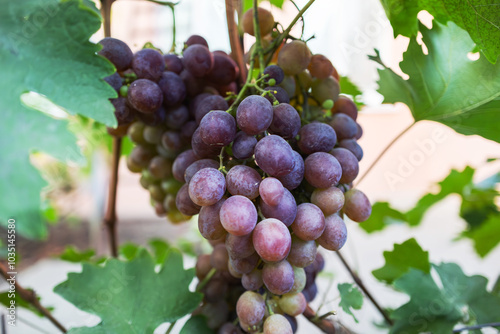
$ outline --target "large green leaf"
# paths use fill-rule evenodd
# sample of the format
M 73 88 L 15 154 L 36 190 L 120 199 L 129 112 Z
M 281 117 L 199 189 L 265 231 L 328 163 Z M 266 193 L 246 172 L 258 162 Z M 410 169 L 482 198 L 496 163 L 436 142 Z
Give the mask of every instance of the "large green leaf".
M 82 310 L 99 316 L 102 320 L 97 326 L 74 328 L 68 333 L 115 333 L 126 334 L 151 333 L 162 323 L 174 321 L 193 311 L 198 305 L 202 298 L 202 294 L 189 291 L 189 285 L 194 276 L 194 269 L 184 270 L 182 256 L 178 251 L 170 250 L 159 272 L 155 272 L 155 261 L 147 251 L 141 249 L 138 255 L 130 261 L 125 262 L 114 259 L 108 261 L 102 266 L 84 263 L 82 273 L 69 273 L 68 280 L 55 287 L 54 291 Z
M 55 119 L 26 106 L 21 100 L 21 95 L 33 92 L 45 97 L 71 114 L 81 114 L 111 126 L 115 125 L 112 106 L 107 99 L 117 96 L 115 91 L 101 79 L 114 71 L 112 64 L 96 54 L 100 47 L 89 42 L 90 36 L 99 29 L 101 21 L 97 13 L 77 0 L 57 1 L 32 0 L 18 1 L 0 0 L 0 65 L 2 72 L 0 83 L 0 109 L 2 113 L 2 129 L 0 133 L 0 149 L 2 153 L 2 168 L 0 172 L 0 188 L 2 192 L 0 200 L 0 223 L 5 224 L 10 217 L 16 219 L 17 232 L 27 237 L 34 238 L 44 237 L 47 232 L 40 213 L 40 191 L 46 184 L 32 165 L 29 158 L 30 152 L 43 151 L 62 161 L 70 160 L 82 162 L 81 153 L 75 142 L 75 136 L 67 130 L 67 122 Z
M 182 329 L 181 328 L 180 334 L 214 334 L 214 331 L 209 328 L 207 324 L 207 321 L 205 317 L 201 315 L 195 315 L 197 316 L 192 316 L 185 324 Z
M 407 272 L 412 268 L 419 269 L 425 273 L 429 273 L 431 268 L 428 252 L 423 250 L 414 238 L 412 238 L 400 244 L 394 244 L 394 251 L 384 251 L 384 257 L 386 262 L 383 267 L 373 271 L 373 275 L 378 279 L 387 282 L 389 284 L 396 280 Z
M 490 62 L 495 63 L 500 53 L 500 3 L 496 0 L 470 0 L 466 1 L 460 0 L 381 0 L 387 15 L 393 27 L 395 36 L 400 34 L 408 37 L 415 36 L 419 30 L 417 15 L 421 10 L 426 10 L 434 16 L 435 20 L 444 23 L 451 21 L 467 31 L 472 39 Z
M 388 68 L 379 71 L 379 91 L 384 97 L 384 102 L 390 103 L 403 102 L 410 108 L 415 121 L 426 120 L 437 121 L 450 127 L 460 133 L 467 135 L 477 134 L 489 139 L 500 142 L 500 69 L 500 63 L 492 65 L 483 56 L 474 62 L 467 58 L 467 52 L 471 50 L 474 44 L 467 33 L 451 22 L 446 27 L 434 21 L 434 26 L 431 31 L 421 24 L 422 39 L 428 50 L 428 55 L 424 54 L 422 48 L 415 39 L 411 40 L 400 66 L 403 72 L 409 75 L 409 79 L 405 80 Z
M 469 238 L 473 240 L 475 251 L 482 257 L 484 257 L 500 243 L 500 214 L 496 214 L 488 217 L 485 222 L 481 224 L 478 228 L 468 231 L 464 232 L 464 236 Z
M 446 334 L 451 333 L 454 326 L 459 323 L 465 321 L 471 324 L 495 322 L 500 320 L 500 298 L 486 291 L 487 279 L 481 276 L 466 276 L 457 264 L 449 263 L 444 263 L 440 265 L 433 265 L 440 279 L 441 283 L 436 283 L 431 275 L 416 269 L 412 269 L 407 273 L 394 282 L 394 287 L 410 296 L 410 301 L 392 312 L 391 317 L 395 322 L 389 333 L 407 333 L 405 334 L 428 332 L 435 334 Z
M 363 296 L 360 290 L 351 283 L 343 283 L 338 285 L 338 290 L 340 294 L 341 300 L 339 305 L 345 312 L 349 314 L 354 318 L 355 322 L 359 322 L 355 316 L 352 312 L 353 309 L 360 310 L 363 304 Z

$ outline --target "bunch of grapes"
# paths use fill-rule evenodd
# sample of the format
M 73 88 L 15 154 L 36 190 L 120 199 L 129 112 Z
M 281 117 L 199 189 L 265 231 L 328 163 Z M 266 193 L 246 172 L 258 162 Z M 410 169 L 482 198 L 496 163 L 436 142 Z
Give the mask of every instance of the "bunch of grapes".
M 365 221 L 371 213 L 371 204 L 362 192 L 353 188 L 353 181 L 357 177 L 363 152 L 357 141 L 362 135 L 361 127 L 356 122 L 358 112 L 355 102 L 340 94 L 339 76 L 331 62 L 323 55 L 313 55 L 304 41 L 294 40 L 279 46 L 269 59 L 273 62 L 242 88 L 237 86 L 239 71 L 235 62 L 222 51 L 210 52 L 206 40 L 196 35 L 188 39 L 181 57 L 174 54 L 163 55 L 155 49 L 143 49 L 134 55 L 123 42 L 108 38 L 101 41 L 103 48 L 100 53 L 116 65 L 118 72 L 106 80 L 121 94 L 114 102 L 119 126 L 109 132 L 118 137 L 127 134 L 136 145 L 127 159 L 128 169 L 141 174 L 141 185 L 149 191 L 156 212 L 176 222 L 187 220 L 197 214 L 199 232 L 214 246 L 212 255 L 201 255 L 196 266 L 198 279 L 203 282 L 214 267 L 217 273 L 201 288 L 205 295 L 203 304 L 197 312 L 207 315 L 209 326 L 221 333 L 259 333 L 288 334 L 296 331 L 295 317 L 303 313 L 307 305 L 317 294 L 315 278 L 324 266 L 324 261 L 317 251 L 319 245 L 329 251 L 338 251 L 346 242 L 347 232 L 344 215 L 357 222 Z M 259 8 L 259 17 L 264 46 L 275 42 L 277 26 L 270 12 Z M 242 25 L 245 32 L 253 35 L 253 11 L 249 10 L 243 17 Z M 258 62 L 254 53 L 247 58 L 253 65 Z

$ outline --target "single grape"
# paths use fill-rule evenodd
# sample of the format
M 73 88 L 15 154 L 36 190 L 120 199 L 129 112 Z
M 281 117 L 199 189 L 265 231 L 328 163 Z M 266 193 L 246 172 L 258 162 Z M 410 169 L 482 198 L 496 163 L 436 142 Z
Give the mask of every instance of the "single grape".
M 282 296 L 279 301 L 279 305 L 283 312 L 292 316 L 297 316 L 301 314 L 306 310 L 307 302 L 303 294 L 299 292 L 300 293 L 288 293 Z
M 207 320 L 207 326 L 212 329 L 218 328 L 226 322 L 230 312 L 228 306 L 227 302 L 224 300 L 219 300 L 218 302 L 209 304 L 207 303 L 204 304 L 201 309 L 201 313 Z
M 237 123 L 240 129 L 249 135 L 256 135 L 266 130 L 271 124 L 273 116 L 273 108 L 271 103 L 264 97 L 257 95 L 252 95 L 245 98 L 240 104 L 237 109 L 236 118 Z
M 334 67 L 329 59 L 323 55 L 317 54 L 312 56 L 309 64 L 308 69 L 312 76 L 321 79 L 325 79 L 329 77 L 334 69 Z
M 290 75 L 286 75 L 288 76 L 285 76 L 281 84 L 279 84 L 279 86 L 285 89 L 289 96 L 293 96 L 295 95 L 296 87 L 296 83 L 294 77 Z
M 293 266 L 294 274 L 294 284 L 291 290 L 290 289 L 290 293 L 295 293 L 300 292 L 305 288 L 306 282 L 307 277 L 304 269 L 300 267 L 297 267 Z
M 163 179 L 168 178 L 172 176 L 172 161 L 163 157 L 159 156 L 156 156 L 150 161 L 149 166 L 149 170 L 151 174 L 155 177 L 159 179 Z
M 189 70 L 185 68 L 179 75 L 183 81 L 186 87 L 186 90 L 189 97 L 194 97 L 202 92 L 204 88 L 204 83 L 201 78 L 195 77 Z
M 146 142 L 150 144 L 157 145 L 161 142 L 161 138 L 163 134 L 164 130 L 163 128 L 153 126 L 145 125 L 143 135 Z
M 122 87 L 123 81 L 121 77 L 118 73 L 119 72 L 116 72 L 111 75 L 107 77 L 104 78 L 104 82 L 105 80 L 115 91 L 119 92 L 120 88 Z
M 232 145 L 232 152 L 234 157 L 238 159 L 248 159 L 253 155 L 255 146 L 257 144 L 257 140 L 254 136 L 248 135 L 244 131 L 239 131 L 236 135 Z
M 265 36 L 271 32 L 274 26 L 275 21 L 273 16 L 271 12 L 263 8 L 258 7 L 257 12 L 258 19 L 259 23 L 261 36 Z M 255 36 L 253 20 L 254 12 L 253 8 L 249 8 L 244 14 L 242 20 L 243 31 L 253 36 Z
M 170 107 L 175 106 L 182 102 L 185 98 L 187 94 L 186 88 L 184 83 L 180 76 L 173 72 L 165 71 L 161 76 L 158 82 L 158 85 L 162 91 L 163 95 L 163 102 L 166 107 Z
M 304 177 L 305 167 L 304 161 L 301 155 L 297 152 L 293 150 L 294 162 L 294 167 L 292 171 L 288 174 L 284 176 L 278 177 L 284 187 L 290 190 L 296 189 L 301 183 Z
M 342 113 L 337 113 L 339 114 L 335 114 L 329 124 L 332 126 L 336 133 L 339 140 L 347 139 L 351 139 L 355 138 L 358 130 L 357 126 L 355 121 L 347 115 Z
M 248 273 L 243 275 L 242 278 L 241 282 L 243 286 L 246 290 L 252 291 L 257 290 L 261 288 L 263 284 L 262 275 L 262 271 L 257 269 L 255 269 Z
M 304 70 L 296 76 L 296 79 L 298 84 L 296 90 L 296 95 L 301 95 L 303 91 L 308 92 L 312 84 L 313 79 L 310 73 L 306 70 Z
M 277 219 L 287 226 L 290 226 L 293 222 L 296 216 L 297 210 L 297 205 L 295 199 L 288 189 L 284 189 L 284 193 L 281 200 L 278 204 L 273 206 L 269 205 L 261 198 L 259 205 L 263 215 L 267 218 L 273 218 Z
M 312 283 L 311 285 L 305 288 L 302 292 L 307 302 L 310 302 L 314 300 L 318 292 L 318 289 L 316 283 Z
M 327 188 L 338 184 L 342 174 L 342 170 L 340 164 L 335 157 L 328 153 L 322 152 L 317 152 L 308 156 L 305 161 L 305 170 L 304 174 L 306 179 L 313 187 L 320 188 Z
M 353 119 L 355 122 L 358 116 L 358 110 L 356 104 L 349 98 L 345 96 L 339 96 L 338 100 L 335 103 L 332 112 L 333 114 L 342 113 L 347 115 Z
M 196 110 L 203 99 L 209 96 L 213 95 L 213 94 L 205 92 L 195 96 L 189 102 L 189 112 L 192 117 L 194 117 L 196 112 Z
M 184 184 L 179 190 L 176 196 L 176 206 L 181 213 L 188 216 L 192 216 L 198 214 L 200 211 L 201 207 L 195 204 L 191 199 L 189 195 L 188 185 Z
M 166 68 L 166 70 L 177 74 L 180 74 L 184 68 L 182 61 L 176 54 L 167 54 L 163 56 L 165 62 Z
M 189 119 L 189 112 L 186 106 L 182 105 L 172 107 L 166 110 L 166 124 L 170 129 L 177 130 L 180 128 L 183 129 L 182 126 L 186 124 L 186 123 Z
M 261 139 L 255 146 L 255 161 L 262 170 L 272 176 L 279 177 L 291 173 L 295 165 L 295 161 L 293 151 L 289 144 L 281 137 L 274 135 L 268 135 Z
M 208 48 L 208 44 L 206 40 L 206 39 L 201 36 L 197 35 L 191 35 L 187 40 L 185 43 L 186 47 L 190 47 L 188 46 L 199 44 L 197 45 L 202 45 Z
M 199 157 L 195 154 L 193 150 L 188 150 L 178 154 L 180 155 L 174 160 L 172 168 L 173 175 L 176 180 L 180 182 L 185 182 L 184 175 L 186 170 L 191 164 L 199 159 Z
M 269 76 L 265 79 L 268 83 L 270 79 L 274 79 L 275 81 L 275 85 L 280 85 L 283 81 L 285 76 L 283 71 L 279 66 L 275 65 L 268 65 L 264 70 L 264 75 L 268 75 Z
M 337 159 L 340 164 L 342 168 L 342 176 L 340 180 L 341 183 L 348 184 L 352 182 L 357 176 L 359 172 L 359 166 L 358 161 L 355 155 L 348 150 L 344 148 L 334 148 L 330 153 Z
M 182 139 L 179 133 L 174 131 L 166 131 L 162 134 L 161 143 L 162 147 L 166 149 L 167 150 L 177 152 L 175 151 L 179 151 L 182 149 L 183 145 Z
M 258 172 L 254 169 L 250 167 L 243 165 L 237 165 L 232 167 L 227 174 L 226 179 L 227 190 L 233 195 L 241 195 L 246 197 L 252 200 L 259 196 L 259 186 L 262 179 Z
M 214 248 L 211 255 L 210 262 L 212 267 L 218 270 L 227 270 L 228 263 L 229 259 L 229 257 L 228 253 L 224 244 L 219 244 L 214 247 Z
M 270 87 L 267 87 L 263 90 L 268 91 L 272 92 L 271 93 L 274 97 L 279 103 L 288 103 L 290 102 L 290 98 L 287 92 L 282 88 L 278 86 L 274 86 Z M 266 93 L 265 97 L 270 103 L 274 103 L 274 99 Z
M 278 179 L 271 177 L 266 178 L 260 183 L 258 191 L 263 202 L 270 206 L 277 206 L 281 201 L 285 192 L 284 187 Z
M 318 274 L 319 273 L 324 269 L 325 263 L 325 262 L 324 258 L 321 253 L 318 252 L 316 257 L 315 260 L 314 264 L 315 268 L 315 272 Z
M 116 67 L 117 71 L 121 72 L 127 70 L 131 65 L 133 57 L 133 54 L 130 48 L 123 41 L 110 37 L 106 37 L 98 43 L 102 45 L 102 49 L 97 53 L 106 58 Z
M 217 145 L 209 145 L 204 142 L 201 137 L 201 131 L 199 127 L 198 127 L 193 134 L 191 140 L 191 144 L 192 148 L 196 155 L 200 158 L 213 158 L 217 157 L 220 153 L 223 146 Z
M 207 167 L 218 169 L 219 167 L 219 162 L 216 161 L 212 159 L 203 159 L 193 162 L 188 168 L 187 167 L 185 172 L 184 179 L 186 183 L 189 183 L 193 176 L 200 170 L 204 168 L 209 168 Z
M 132 156 L 127 156 L 126 162 L 127 166 L 128 169 L 133 173 L 139 173 L 142 171 L 143 167 L 140 166 L 136 163 L 135 163 L 131 157 Z
M 228 271 L 231 276 L 235 278 L 240 279 L 242 278 L 243 274 L 242 274 L 234 268 L 230 260 L 228 263 Z
M 357 131 L 355 138 L 355 139 L 359 140 L 362 137 L 363 133 L 362 126 L 361 128 L 360 124 L 356 123 Z
M 172 178 L 169 178 L 169 179 L 162 181 L 161 186 L 164 192 L 168 194 L 171 194 L 176 195 L 178 191 L 182 186 L 182 183 L 181 183 L 176 180 Z
M 225 200 L 223 197 L 221 200 L 214 204 L 210 206 L 206 206 L 202 207 L 199 213 L 198 222 L 198 227 L 200 232 L 203 237 L 209 240 L 216 240 L 221 238 L 225 236 L 227 232 L 223 227 L 220 221 L 220 209 Z
M 295 235 L 300 238 L 304 240 L 316 240 L 323 232 L 325 228 L 325 220 L 324 216 L 322 212 L 316 205 L 309 203 L 301 203 L 297 208 L 297 214 L 295 219 L 291 227 Z
M 220 96 L 216 95 L 208 95 L 199 102 L 195 111 L 195 118 L 198 125 L 201 121 L 211 110 L 222 110 L 224 111 L 228 109 L 228 104 L 225 99 Z
M 311 202 L 319 207 L 323 212 L 325 216 L 328 216 L 338 212 L 343 207 L 344 203 L 344 195 L 342 191 L 337 187 L 333 186 L 328 188 L 320 189 L 315 189 L 311 196 Z
M 280 262 L 268 263 L 264 264 L 262 274 L 264 284 L 271 293 L 279 295 L 282 295 L 288 292 L 293 288 L 294 282 L 294 273 L 293 268 L 288 261 L 284 260 Z
M 356 139 L 344 139 L 339 142 L 339 146 L 343 148 L 347 149 L 356 156 L 357 160 L 360 161 L 363 157 L 363 151 L 361 147 L 357 142 Z
M 195 173 L 189 183 L 189 195 L 195 204 L 202 206 L 208 206 L 217 203 L 224 195 L 226 188 L 226 182 L 223 174 L 215 168 L 204 168 Z
M 236 133 L 236 122 L 233 116 L 224 111 L 218 110 L 214 110 L 206 114 L 200 122 L 200 134 L 203 141 L 209 145 L 214 145 L 225 146 L 229 144 L 234 140 Z
M 208 73 L 207 78 L 210 81 L 219 85 L 227 85 L 234 81 L 238 78 L 239 73 L 239 69 L 235 61 L 226 55 L 216 54 L 214 51 L 213 55 L 214 63 L 212 70 Z
M 221 222 L 226 231 L 237 236 L 242 236 L 252 232 L 257 222 L 257 211 L 253 203 L 248 198 L 239 195 L 235 195 L 228 198 L 222 206 L 220 213 Z
M 280 314 L 274 314 L 269 316 L 264 323 L 264 330 L 263 334 L 292 334 L 293 332 L 292 327 L 286 317 Z
M 259 325 L 262 321 L 264 317 L 265 313 L 265 301 L 263 297 L 259 294 L 251 291 L 245 291 L 239 298 L 236 306 L 236 310 L 238 317 L 240 321 L 251 326 Z
M 315 152 L 329 152 L 334 146 L 336 142 L 336 134 L 332 127 L 324 123 L 314 122 L 304 126 L 300 129 L 299 134 L 300 138 L 298 142 L 298 145 L 303 154 L 311 154 Z
M 175 196 L 171 194 L 166 194 L 164 200 L 162 204 L 167 213 L 175 210 L 177 209 L 175 203 Z M 163 188 L 162 189 L 163 191 Z
M 233 235 L 228 233 L 225 240 L 225 244 L 229 254 L 231 258 L 235 259 L 239 259 L 248 257 L 255 253 L 255 250 L 253 246 L 252 238 L 251 234 L 240 236 Z
M 237 273 L 241 274 L 245 274 L 250 272 L 255 269 L 260 259 L 258 253 L 254 253 L 248 257 L 239 259 L 236 259 L 230 258 L 230 262 L 232 267 L 234 268 Z
M 256 251 L 265 262 L 276 262 L 285 259 L 290 250 L 291 244 L 291 237 L 287 227 L 281 221 L 271 218 L 259 222 L 256 226 L 252 236 L 253 244 Z
M 154 82 L 147 79 L 138 79 L 131 84 L 128 93 L 128 100 L 133 108 L 143 113 L 153 113 L 161 107 L 163 100 L 163 94 L 159 86 Z
M 210 303 L 215 303 L 219 301 L 223 301 L 228 290 L 228 286 L 227 282 L 220 278 L 213 278 L 209 280 L 203 289 L 204 297 L 205 300 Z M 213 252 L 212 255 L 213 257 Z
M 195 266 L 195 271 L 196 275 L 199 280 L 203 280 L 207 275 L 212 268 L 211 262 L 210 260 L 211 256 L 208 254 L 201 254 L 203 255 L 199 255 Z
M 286 75 L 296 75 L 300 73 L 306 69 L 310 62 L 311 58 L 311 53 L 309 49 L 306 44 L 302 41 L 298 40 L 294 40 L 289 43 L 284 45 L 281 49 L 278 55 L 278 66 L 281 67 Z
M 137 118 L 142 122 L 147 125 L 154 126 L 161 126 L 165 123 L 166 115 L 166 110 L 162 107 L 164 106 L 159 106 L 161 107 L 151 113 L 147 113 L 137 112 L 136 113 Z
M 161 53 L 156 50 L 147 48 L 139 51 L 134 55 L 132 62 L 132 67 L 134 71 L 138 78 L 143 79 L 147 79 L 153 81 L 158 81 L 165 70 L 165 62 L 163 57 Z
M 311 96 L 315 98 L 321 105 L 327 100 L 333 100 L 336 104 L 336 102 L 339 97 L 340 90 L 340 86 L 337 80 L 331 76 L 321 80 L 319 79 L 314 79 L 311 85 Z
M 231 323 L 226 323 L 220 328 L 217 334 L 243 334 L 243 333 L 239 327 Z
M 180 134 L 184 142 L 190 143 L 192 139 L 193 135 L 197 128 L 198 127 L 196 121 L 192 120 L 185 123 L 184 124 L 181 129 Z
M 156 155 L 154 151 L 148 147 L 138 145 L 133 148 L 130 154 L 130 158 L 134 163 L 136 165 L 142 168 L 147 168 L 150 162 L 155 156 Z
M 363 192 L 357 189 L 351 189 L 345 193 L 345 203 L 343 208 L 343 212 L 351 219 L 356 222 L 362 222 L 366 220 L 370 217 L 372 208 L 370 202 L 366 196 Z
M 323 233 L 316 241 L 324 248 L 333 251 L 337 251 L 343 247 L 347 239 L 347 229 L 345 223 L 341 217 L 336 214 L 332 214 L 334 215 L 327 216 L 325 220 L 325 229 Z
M 269 127 L 269 131 L 274 134 L 278 135 L 286 139 L 292 139 L 298 134 L 301 127 L 301 123 L 300 116 L 294 107 L 286 103 L 281 103 L 278 105 L 273 107 L 273 118 L 270 126 Z
M 301 239 L 294 235 L 292 238 L 291 250 L 287 258 L 287 260 L 294 266 L 303 268 L 313 264 L 316 257 L 317 251 L 317 247 L 315 241 L 305 241 Z
M 183 65 L 193 76 L 198 77 L 202 77 L 209 73 L 212 69 L 214 64 L 214 58 L 211 52 L 205 46 L 198 44 L 194 44 L 189 46 L 184 50 L 183 55 Z

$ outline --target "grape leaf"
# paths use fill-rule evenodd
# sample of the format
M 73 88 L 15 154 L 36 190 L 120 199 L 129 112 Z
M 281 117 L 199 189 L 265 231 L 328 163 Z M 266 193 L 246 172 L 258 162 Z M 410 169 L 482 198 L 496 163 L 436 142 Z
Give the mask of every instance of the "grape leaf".
M 419 30 L 417 15 L 421 10 L 426 10 L 439 22 L 445 24 L 449 21 L 452 21 L 461 28 L 466 30 L 472 39 L 491 63 L 495 63 L 500 53 L 500 45 L 498 42 L 500 39 L 500 3 L 496 0 L 471 0 L 467 1 L 453 0 L 381 0 L 387 15 L 393 27 L 395 36 L 400 34 L 408 37 L 415 36 Z
M 360 310 L 362 306 L 363 302 L 363 296 L 359 289 L 352 284 L 348 283 L 338 284 L 338 290 L 340 294 L 341 300 L 339 306 L 347 313 L 351 315 L 354 319 L 357 324 L 358 320 L 352 312 L 351 308 L 352 309 Z
M 429 253 L 423 250 L 414 238 L 412 238 L 400 244 L 394 244 L 394 251 L 384 251 L 384 257 L 386 262 L 384 266 L 372 272 L 376 278 L 389 284 L 396 280 L 407 272 L 412 268 L 421 270 L 425 273 L 429 273 L 431 268 L 429 260 Z
M 372 206 L 372 212 L 369 218 L 359 226 L 368 233 L 383 230 L 387 226 L 392 223 L 397 222 L 402 222 L 406 221 L 406 217 L 404 213 L 392 208 L 388 202 L 375 202 Z
M 500 214 L 496 214 L 488 217 L 485 222 L 481 224 L 478 228 L 464 232 L 463 236 L 467 237 L 473 240 L 474 244 L 474 248 L 478 254 L 482 257 L 484 257 L 493 249 L 500 243 Z
M 96 54 L 100 47 L 89 42 L 90 36 L 99 29 L 101 21 L 98 14 L 78 0 L 52 1 L 36 0 L 16 1 L 0 0 L 0 60 L 2 68 L 2 79 L 0 83 L 0 105 L 3 127 L 0 133 L 0 148 L 3 162 L 0 174 L 0 188 L 2 192 L 0 203 L 0 221 L 4 226 L 10 218 L 16 219 L 17 233 L 30 238 L 43 238 L 48 233 L 40 212 L 40 191 L 47 184 L 30 163 L 29 152 L 43 151 L 62 161 L 71 160 L 82 163 L 81 153 L 75 142 L 75 136 L 67 130 L 67 122 L 49 117 L 27 106 L 30 95 L 22 94 L 33 92 L 45 97 L 69 113 L 86 115 L 110 126 L 115 126 L 116 121 L 113 115 L 113 108 L 108 99 L 116 96 L 116 92 L 101 79 L 114 72 L 112 64 Z
M 40 317 L 44 317 L 44 315 L 35 307 L 30 303 L 21 298 L 19 294 L 18 293 L 14 293 L 15 306 L 16 308 L 20 307 L 28 310 Z M 4 305 L 8 309 L 11 305 L 11 301 L 12 299 L 10 295 L 13 294 L 7 290 L 6 292 L 0 293 L 0 304 Z M 44 306 L 47 310 L 51 311 L 55 308 L 48 306 Z M 37 298 L 40 302 L 40 297 L 37 296 Z
M 432 31 L 421 25 L 422 38 L 428 50 L 428 55 L 423 54 L 422 47 L 412 38 L 400 66 L 403 72 L 409 75 L 409 79 L 405 80 L 388 68 L 379 71 L 379 91 L 384 97 L 384 102 L 389 103 L 403 102 L 410 108 L 415 121 L 428 120 L 442 123 L 465 135 L 471 135 L 476 134 L 495 141 L 500 142 L 500 123 L 499 119 L 500 101 L 500 63 L 492 65 L 483 56 L 474 62 L 467 58 L 467 52 L 473 48 L 473 42 L 463 29 L 450 22 L 447 27 L 435 22 Z
M 162 323 L 174 321 L 193 311 L 198 305 L 202 298 L 202 294 L 189 291 L 189 285 L 194 276 L 194 269 L 184 270 L 182 256 L 178 251 L 170 250 L 159 272 L 155 272 L 155 261 L 149 253 L 142 248 L 135 258 L 127 262 L 111 259 L 101 266 L 84 263 L 82 273 L 69 273 L 68 280 L 55 287 L 54 291 L 82 310 L 96 315 L 101 318 L 101 322 L 95 327 L 83 327 L 71 329 L 68 333 L 119 333 L 124 334 L 151 333 Z
M 442 283 L 436 283 L 431 275 L 413 268 L 407 273 L 394 282 L 394 287 L 410 296 L 410 301 L 392 312 L 391 317 L 395 322 L 389 333 L 415 333 L 430 332 L 434 334 L 451 333 L 456 323 L 469 320 L 467 324 L 496 322 L 500 320 L 500 298 L 486 291 L 487 279 L 481 276 L 466 276 L 457 264 L 449 263 L 443 263 L 439 265 L 433 265 Z M 468 313 L 467 317 L 464 312 Z
M 185 324 L 181 330 L 179 334 L 214 334 L 214 331 L 209 328 L 205 317 L 200 315 L 195 315 L 197 316 L 192 316 Z
M 80 251 L 75 247 L 71 245 L 65 248 L 64 252 L 60 255 L 60 259 L 64 260 L 65 261 L 76 263 L 85 262 L 89 262 L 94 257 L 95 253 L 94 249 L 89 249 L 84 251 Z
M 281 9 L 282 9 L 284 4 L 285 0 L 266 0 L 268 1 L 273 5 Z M 244 12 L 253 7 L 253 0 L 244 0 L 243 5 L 243 12 Z M 259 3 L 263 1 L 264 0 L 259 0 Z

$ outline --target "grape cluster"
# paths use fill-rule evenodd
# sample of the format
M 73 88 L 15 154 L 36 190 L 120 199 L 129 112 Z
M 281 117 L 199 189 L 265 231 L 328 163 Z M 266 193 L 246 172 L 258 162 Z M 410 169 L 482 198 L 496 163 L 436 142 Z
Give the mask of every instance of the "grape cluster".
M 365 221 L 371 213 L 371 204 L 362 192 L 352 187 L 358 174 L 363 152 L 357 141 L 363 133 L 357 121 L 358 112 L 355 102 L 340 94 L 339 76 L 331 62 L 323 55 L 313 55 L 304 41 L 294 40 L 279 47 L 268 66 L 241 93 L 236 83 L 240 73 L 236 64 L 227 54 L 220 51 L 211 52 L 206 41 L 201 36 L 191 36 L 186 42 L 182 57 L 174 54 L 163 55 L 155 49 L 145 49 L 133 54 L 123 42 L 112 39 L 103 39 L 101 54 L 113 62 L 119 72 L 106 80 L 121 94 L 114 101 L 119 127 L 109 130 L 118 137 L 127 133 L 136 145 L 127 159 L 128 169 L 141 174 L 141 185 L 149 191 L 155 211 L 175 222 L 187 220 L 197 214 L 199 231 L 214 247 L 211 255 L 200 255 L 196 267 L 197 276 L 202 282 L 214 268 L 216 272 L 201 289 L 206 294 L 198 312 L 207 316 L 209 326 L 221 333 L 259 333 L 288 334 L 296 331 L 295 317 L 303 313 L 307 305 L 317 295 L 316 276 L 324 267 L 324 260 L 317 251 L 318 245 L 330 251 L 340 250 L 346 242 L 347 232 L 344 215 L 357 222 Z M 264 44 L 271 45 L 276 27 L 272 14 L 259 8 Z M 254 35 L 251 9 L 243 16 L 243 27 L 246 33 Z

